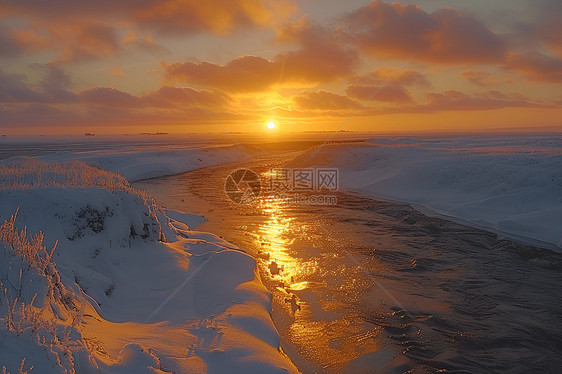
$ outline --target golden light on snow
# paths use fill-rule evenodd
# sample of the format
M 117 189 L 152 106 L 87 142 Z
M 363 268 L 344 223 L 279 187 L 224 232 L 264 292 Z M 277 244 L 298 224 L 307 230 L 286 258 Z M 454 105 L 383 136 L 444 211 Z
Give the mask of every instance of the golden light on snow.
M 273 121 L 269 121 L 267 125 L 268 129 L 273 130 L 276 126 L 276 125 Z

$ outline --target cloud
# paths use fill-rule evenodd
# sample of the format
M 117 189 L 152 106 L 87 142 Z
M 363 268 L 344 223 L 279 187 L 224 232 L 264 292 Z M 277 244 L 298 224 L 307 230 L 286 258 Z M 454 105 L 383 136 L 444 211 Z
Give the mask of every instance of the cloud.
M 363 84 L 373 84 L 377 85 L 386 84 L 392 84 L 406 86 L 431 87 L 431 84 L 425 75 L 413 70 L 406 70 L 390 67 L 381 67 L 373 70 L 367 74 L 362 76 L 356 77 L 350 80 L 352 83 Z
M 133 14 L 133 19 L 140 27 L 152 29 L 164 34 L 179 34 L 183 35 L 202 31 L 222 35 L 228 34 L 237 29 L 270 26 L 274 18 L 280 15 L 282 19 L 296 9 L 295 5 L 287 1 L 241 0 L 237 1 L 225 0 L 202 1 L 194 0 L 166 0 L 164 1 L 154 1 L 150 4 L 137 10 Z
M 221 92 L 206 90 L 198 90 L 188 87 L 182 88 L 167 86 L 162 86 L 157 90 L 142 97 L 142 101 L 147 105 L 154 107 L 186 107 L 184 106 L 195 107 L 199 105 L 197 103 L 206 108 L 225 108 L 230 106 L 231 97 Z
M 26 78 L 24 75 L 7 73 L 0 69 L 0 80 L 2 83 L 0 86 L 0 102 L 7 103 L 30 102 L 40 102 L 45 101 L 45 95 L 42 93 L 28 87 L 26 83 Z
M 382 85 L 378 86 L 368 85 L 352 85 L 347 87 L 346 94 L 351 97 L 358 99 L 362 101 L 368 100 L 373 101 L 404 103 L 408 103 L 413 101 L 411 94 L 407 89 L 402 86 L 394 84 L 390 84 L 388 85 Z
M 115 55 L 121 49 L 121 45 L 117 37 L 116 32 L 112 27 L 97 23 L 75 22 L 67 21 L 59 23 L 42 26 L 39 21 L 24 29 L 14 29 L 0 26 L 0 49 L 3 57 L 18 57 L 26 54 L 47 51 L 58 55 L 52 63 L 66 64 L 93 60 Z
M 161 109 L 175 108 L 179 110 L 183 108 L 196 108 L 200 105 L 206 108 L 225 108 L 229 106 L 230 99 L 226 94 L 205 90 L 196 90 L 192 88 L 179 88 L 167 86 L 163 86 L 156 90 L 141 96 L 137 96 L 112 87 L 96 87 L 79 92 L 78 95 L 84 104 L 89 105 L 97 105 L 109 107 L 132 108 L 163 108 Z
M 0 58 L 7 58 L 16 56 L 20 55 L 23 51 L 23 46 L 19 43 L 15 41 L 13 35 L 12 30 L 0 24 Z
M 22 2 L 14 1 L 3 5 L 3 12 L 8 15 L 23 15 L 47 24 L 66 22 L 71 19 L 79 23 L 84 21 L 89 22 L 100 19 L 109 21 L 113 24 L 118 23 L 128 23 L 145 30 L 150 29 L 164 34 L 183 35 L 199 32 L 208 32 L 222 35 L 238 29 L 258 27 L 269 27 L 273 21 L 283 19 L 296 10 L 297 6 L 292 2 L 285 0 L 280 1 L 270 0 L 209 0 L 205 1 L 193 0 L 123 0 L 119 1 L 105 0 L 99 0 L 94 2 L 80 1 L 68 6 L 68 2 L 61 0 L 27 0 Z
M 315 92 L 307 92 L 293 97 L 294 101 L 301 110 L 324 110 L 333 111 L 355 109 L 360 107 L 362 104 L 346 96 L 337 94 L 323 90 L 320 90 Z
M 38 83 L 33 84 L 28 81 L 25 75 L 7 73 L 0 69 L 0 103 L 9 104 L 24 104 L 37 103 L 58 105 L 63 104 L 81 104 L 89 106 L 95 105 L 110 108 L 136 108 L 140 109 L 147 108 L 175 108 L 179 110 L 183 108 L 198 108 L 198 104 L 206 108 L 219 109 L 228 108 L 232 99 L 224 93 L 218 91 L 204 90 L 197 90 L 189 87 L 181 88 L 163 86 L 152 92 L 139 96 L 111 87 L 95 87 L 75 93 L 69 90 L 72 85 L 72 80 L 63 69 L 55 65 L 45 65 L 35 64 L 31 67 L 39 72 L 44 76 Z
M 276 55 L 275 61 L 282 66 L 282 79 L 291 82 L 314 83 L 323 83 L 332 82 L 344 77 L 352 75 L 359 62 L 359 55 L 357 50 L 344 46 L 339 30 L 331 30 L 319 25 L 310 22 L 305 18 L 297 22 L 287 24 L 278 32 L 277 41 L 284 43 L 297 43 L 302 47 L 298 50 Z
M 39 84 L 32 85 L 27 80 L 25 75 L 7 73 L 0 69 L 0 80 L 2 83 L 0 86 L 0 102 L 7 103 L 67 103 L 74 102 L 78 99 L 75 94 L 67 89 L 71 84 L 70 77 L 61 69 L 55 66 L 35 64 L 33 67 L 42 72 L 43 78 Z
M 54 43 L 62 52 L 56 61 L 60 63 L 75 63 L 99 59 L 104 57 L 113 56 L 122 48 L 116 33 L 112 27 L 99 24 L 83 23 L 65 24 L 48 27 Z
M 56 100 L 43 93 L 29 89 L 25 84 L 12 85 L 20 91 L 11 90 L 12 96 L 6 97 L 3 85 L 0 91 L 0 126 L 12 127 L 23 126 L 55 127 L 68 126 L 112 126 L 117 124 L 121 126 L 166 126 L 197 124 L 209 125 L 210 121 L 207 113 L 201 110 L 192 97 L 212 113 L 214 118 L 219 121 L 247 120 L 253 116 L 254 112 L 238 113 L 232 110 L 229 97 L 222 93 L 188 88 L 183 89 L 165 86 L 142 96 L 137 96 L 113 87 L 96 87 L 78 92 L 73 101 Z M 11 79 L 21 83 L 21 77 L 7 76 Z M 6 75 L 0 71 L 0 78 L 6 80 Z M 189 91 L 189 96 L 184 93 Z
M 110 87 L 97 87 L 82 91 L 78 94 L 83 101 L 88 104 L 92 104 L 101 105 L 109 107 L 141 107 L 141 100 L 136 96 L 126 92 Z
M 497 76 L 486 72 L 478 71 L 464 71 L 460 75 L 472 83 L 478 86 L 485 87 L 496 85 L 502 82 Z
M 17 57 L 26 53 L 45 49 L 51 46 L 51 41 L 45 36 L 36 34 L 35 30 L 14 30 L 3 25 L 0 25 L 0 58 L 8 58 Z
M 177 79 L 183 80 L 190 84 L 195 84 L 232 92 L 253 92 L 266 91 L 275 85 L 289 86 L 293 85 L 302 86 L 312 86 L 322 83 L 329 83 L 351 75 L 358 63 L 358 56 L 356 52 L 342 47 L 333 39 L 329 31 L 319 26 L 303 22 L 287 26 L 282 32 L 284 42 L 297 42 L 301 47 L 296 50 L 278 54 L 271 60 L 255 56 L 241 56 L 232 60 L 224 65 L 215 64 L 210 62 L 179 62 L 166 64 L 168 71 Z
M 541 9 L 541 13 L 536 21 L 533 25 L 529 25 L 528 30 L 529 28 L 534 32 L 537 39 L 543 42 L 550 51 L 562 57 L 562 24 L 560 21 L 562 18 L 562 2 L 558 0 L 543 0 L 539 1 L 535 0 L 533 5 L 539 5 L 537 9 Z
M 548 56 L 538 52 L 530 52 L 522 54 L 511 54 L 505 67 L 506 68 L 526 75 L 530 80 L 541 83 L 562 83 L 562 59 L 550 56 Z
M 32 65 L 37 69 L 43 71 L 44 77 L 40 85 L 43 91 L 51 97 L 53 101 L 64 102 L 72 102 L 77 100 L 76 95 L 69 90 L 73 86 L 71 77 L 60 67 L 50 64 L 45 65 L 37 64 Z
M 378 0 L 374 0 L 368 5 L 360 8 L 344 17 L 344 23 L 351 41 L 355 43 L 365 52 L 381 58 L 402 59 L 412 58 L 421 61 L 442 64 L 492 63 L 504 60 L 507 50 L 505 41 L 491 30 L 482 22 L 470 15 L 447 8 L 429 14 L 416 5 L 403 5 L 399 3 L 388 3 Z
M 50 62 L 62 64 L 74 64 L 116 56 L 126 46 L 130 44 L 153 54 L 167 54 L 171 52 L 152 38 L 155 34 L 169 36 L 182 37 L 198 33 L 208 33 L 220 35 L 230 34 L 238 30 L 256 28 L 270 28 L 282 21 L 298 7 L 288 0 L 243 0 L 239 1 L 223 0 L 200 1 L 196 0 L 129 0 L 117 1 L 101 0 L 94 2 L 80 1 L 69 6 L 68 2 L 60 0 L 43 1 L 39 0 L 25 0 L 27 1 L 3 3 L 0 9 L 3 18 L 22 20 L 9 26 L 0 25 L 0 56 L 4 58 L 16 57 L 37 52 L 48 52 L 51 56 L 56 55 Z M 129 32 L 128 38 L 119 34 L 126 28 Z M 143 36 L 137 38 L 137 32 L 142 32 Z
M 185 81 L 188 84 L 192 84 L 208 86 L 228 91 L 239 92 L 258 91 L 262 91 L 266 90 L 277 81 L 280 73 L 280 67 L 274 62 L 261 57 L 253 56 L 243 56 L 235 59 L 224 65 L 220 65 L 208 62 L 191 62 L 166 64 L 166 68 L 174 78 Z
M 371 71 L 365 75 L 354 76 L 349 79 L 350 84 L 346 89 L 346 94 L 351 97 L 363 101 L 367 100 L 372 101 L 403 103 L 410 103 L 414 101 L 411 93 L 406 87 L 428 88 L 432 86 L 430 82 L 425 75 L 417 71 L 411 70 L 405 70 L 393 67 L 381 67 Z

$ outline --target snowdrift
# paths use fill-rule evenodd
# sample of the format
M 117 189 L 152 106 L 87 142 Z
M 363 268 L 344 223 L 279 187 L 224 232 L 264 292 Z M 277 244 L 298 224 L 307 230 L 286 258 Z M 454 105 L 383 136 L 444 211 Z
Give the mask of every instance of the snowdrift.
M 410 203 L 428 213 L 435 213 L 496 232 L 504 236 L 529 244 L 541 246 L 558 251 L 562 250 L 562 139 L 549 137 L 531 137 L 527 138 L 446 138 L 442 139 L 392 138 L 378 138 L 365 145 L 330 145 L 311 150 L 296 158 L 290 166 L 297 167 L 339 167 L 341 188 L 379 198 Z
M 0 368 L 12 373 L 31 371 L 38 373 L 291 373 L 299 372 L 279 350 L 279 336 L 270 317 L 271 297 L 257 276 L 255 260 L 241 250 L 211 234 L 196 231 L 182 220 L 190 221 L 188 213 L 170 212 L 171 218 L 147 195 L 131 187 L 125 178 L 76 161 L 60 164 L 20 158 L 0 162 L 0 350 Z

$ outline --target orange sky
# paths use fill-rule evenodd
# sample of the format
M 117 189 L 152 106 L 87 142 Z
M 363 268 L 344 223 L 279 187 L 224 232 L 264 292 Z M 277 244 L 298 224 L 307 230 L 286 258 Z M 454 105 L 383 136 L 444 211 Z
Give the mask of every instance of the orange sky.
M 29 134 L 134 133 L 144 131 L 186 132 L 263 131 L 268 120 L 277 122 L 277 131 L 337 130 L 378 131 L 453 131 L 513 129 L 562 130 L 562 2 L 558 0 L 516 0 L 474 1 L 418 0 L 414 5 L 406 2 L 318 0 L 205 0 L 163 0 L 74 2 L 31 0 L 2 2 L 0 6 L 0 134 Z

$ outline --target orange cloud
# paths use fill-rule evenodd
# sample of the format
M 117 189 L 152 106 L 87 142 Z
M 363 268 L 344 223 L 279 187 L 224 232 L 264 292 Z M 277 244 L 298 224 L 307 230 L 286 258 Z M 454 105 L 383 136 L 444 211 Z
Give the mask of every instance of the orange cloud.
M 562 59 L 545 55 L 539 52 L 531 52 L 523 54 L 511 54 L 505 67 L 508 69 L 516 71 L 526 75 L 530 80 L 541 83 L 562 83 Z
M 316 24 L 311 23 L 305 18 L 298 22 L 286 24 L 278 33 L 277 41 L 287 43 L 297 43 L 302 47 L 298 50 L 286 52 L 275 57 L 276 63 L 281 64 L 283 80 L 290 82 L 313 83 L 327 83 L 352 75 L 359 61 L 359 55 L 357 51 L 345 46 L 338 30 L 331 30 Z
M 506 44 L 503 39 L 489 29 L 479 20 L 467 14 L 459 12 L 449 8 L 442 9 L 433 13 L 427 13 L 417 6 L 413 5 L 403 5 L 399 3 L 388 3 L 378 0 L 374 0 L 368 6 L 364 6 L 346 16 L 344 20 L 350 38 L 364 51 L 377 57 L 407 59 L 411 58 L 421 61 L 444 64 L 486 63 L 502 61 L 507 51 Z
M 381 67 L 373 70 L 367 74 L 350 78 L 350 82 L 354 84 L 367 85 L 375 85 L 392 84 L 406 86 L 431 87 L 431 84 L 425 75 L 413 70 L 407 70 L 391 67 Z
M 49 30 L 55 45 L 62 50 L 61 54 L 57 61 L 61 63 L 73 63 L 96 59 L 114 55 L 120 50 L 120 44 L 114 29 L 111 27 L 99 24 L 69 23 L 51 26 Z
M 0 25 L 0 49 L 4 57 L 12 57 L 30 53 L 47 51 L 59 54 L 54 62 L 61 63 L 73 63 L 87 61 L 115 55 L 121 48 L 115 30 L 111 27 L 98 23 L 65 21 L 60 23 L 53 23 L 43 27 L 39 21 L 24 29 L 11 29 Z
M 501 83 L 501 81 L 498 76 L 486 72 L 478 71 L 466 71 L 461 73 L 460 75 L 469 81 L 474 84 L 483 87 L 492 86 Z
M 34 30 L 13 30 L 5 26 L 0 24 L 0 58 L 16 57 L 25 53 L 32 52 L 45 49 L 51 46 L 51 41 L 45 35 L 40 35 Z
M 39 0 L 31 0 L 19 2 L 8 2 L 0 6 L 2 17 L 11 17 L 26 21 L 12 28 L 0 24 L 0 50 L 3 57 L 12 57 L 46 50 L 58 54 L 53 63 L 72 64 L 114 56 L 127 45 L 132 44 L 155 54 L 169 51 L 151 38 L 148 33 L 155 32 L 168 35 L 183 36 L 195 33 L 213 33 L 222 35 L 231 33 L 236 30 L 259 27 L 273 27 L 298 8 L 290 0 L 243 0 L 239 1 L 223 0 L 210 0 L 202 2 L 197 0 L 145 0 L 141 1 L 125 0 L 120 1 L 100 0 L 95 2 L 81 1 L 69 6 L 67 2 L 60 0 L 43 1 Z M 126 25 L 129 30 L 125 36 L 117 35 L 117 30 Z M 141 38 L 138 34 L 139 28 L 145 36 Z
M 155 91 L 143 96 L 142 100 L 144 104 L 154 107 L 163 107 L 161 108 L 171 107 L 192 106 L 194 107 L 200 105 L 206 108 L 226 108 L 230 106 L 231 97 L 221 92 L 206 90 L 196 90 L 192 88 L 183 88 L 164 86 Z
M 83 103 L 90 105 L 98 105 L 110 107 L 131 108 L 137 108 L 141 109 L 146 107 L 159 108 L 174 108 L 178 109 L 196 107 L 200 105 L 206 108 L 219 108 L 228 107 L 230 99 L 227 95 L 221 93 L 205 90 L 197 90 L 190 88 L 179 88 L 167 86 L 163 86 L 157 90 L 141 96 L 137 96 L 111 87 L 97 87 L 82 91 L 78 93 Z
M 183 34 L 204 31 L 219 34 L 227 34 L 235 29 L 270 25 L 273 18 L 280 14 L 285 17 L 296 7 L 288 1 L 277 2 L 260 0 L 242 0 L 238 1 L 224 0 L 203 1 L 193 0 L 165 0 L 163 1 L 154 1 L 147 6 L 134 11 L 133 17 L 135 22 L 142 27 L 148 27 L 166 34 Z
M 355 109 L 360 107 L 361 103 L 358 102 L 344 95 L 337 94 L 323 90 L 320 90 L 315 92 L 306 92 L 300 95 L 293 97 L 294 101 L 301 110 L 322 110 L 333 111 Z
M 279 66 L 274 62 L 261 57 L 251 56 L 243 56 L 235 59 L 224 65 L 220 65 L 207 62 L 199 63 L 195 62 L 177 63 L 167 64 L 166 67 L 170 73 L 177 79 L 185 81 L 188 84 L 193 84 L 214 87 L 228 91 L 239 92 L 258 91 L 262 91 L 266 90 L 277 81 L 281 71 Z
M 59 54 L 55 61 L 59 63 L 72 63 L 86 61 L 114 55 L 120 50 L 120 44 L 117 38 L 115 30 L 111 27 L 95 23 L 88 23 L 66 22 L 58 24 L 52 24 L 45 28 L 37 25 L 24 29 L 10 29 L 0 26 L 0 38 L 2 54 L 6 56 L 15 56 L 27 53 L 45 51 L 53 51 Z
M 255 117 L 255 112 L 237 113 L 230 108 L 228 96 L 221 93 L 204 90 L 182 89 L 164 86 L 157 90 L 142 96 L 138 96 L 110 87 L 95 87 L 72 95 L 73 100 L 66 99 L 60 94 L 57 98 L 54 94 L 54 82 L 50 89 L 48 83 L 43 83 L 44 89 L 36 90 L 29 88 L 22 76 L 6 74 L 0 70 L 0 79 L 8 84 L 0 86 L 0 127 L 20 127 L 33 126 L 46 127 L 47 134 L 49 126 L 59 127 L 70 126 L 135 126 L 135 132 L 142 126 L 160 126 L 164 129 L 168 126 L 178 126 L 202 124 L 209 125 L 210 121 L 207 113 L 201 110 L 193 98 L 204 107 L 211 110 L 215 119 L 222 122 L 247 121 Z
M 233 59 L 225 65 L 220 65 L 208 62 L 198 62 L 172 63 L 165 66 L 174 77 L 184 80 L 189 84 L 194 84 L 212 87 L 231 92 L 253 92 L 266 91 L 275 85 L 290 86 L 312 86 L 322 83 L 328 83 L 336 81 L 341 78 L 352 75 L 359 59 L 357 52 L 340 46 L 332 37 L 331 32 L 317 25 L 311 25 L 306 22 L 285 26 L 283 40 L 297 43 L 302 47 L 296 50 L 278 54 L 271 60 L 255 56 L 243 56 Z
M 111 21 L 119 20 L 132 23 L 141 28 L 155 30 L 170 34 L 179 34 L 184 35 L 191 32 L 210 32 L 223 34 L 239 28 L 269 26 L 274 19 L 280 21 L 299 8 L 294 3 L 288 0 L 209 0 L 205 1 L 191 0 L 123 0 L 119 1 L 107 0 L 99 0 L 94 2 L 80 1 L 68 6 L 68 2 L 60 0 L 43 1 L 39 0 L 29 0 L 18 2 L 10 2 L 2 5 L 4 15 L 24 15 L 47 24 L 63 21 L 90 22 L 101 19 Z
M 408 103 L 413 101 L 413 99 L 410 92 L 402 86 L 394 84 L 389 84 L 387 85 L 374 86 L 370 85 L 352 85 L 347 87 L 346 92 L 348 96 L 364 101 L 364 100 L 388 102 L 401 103 Z

